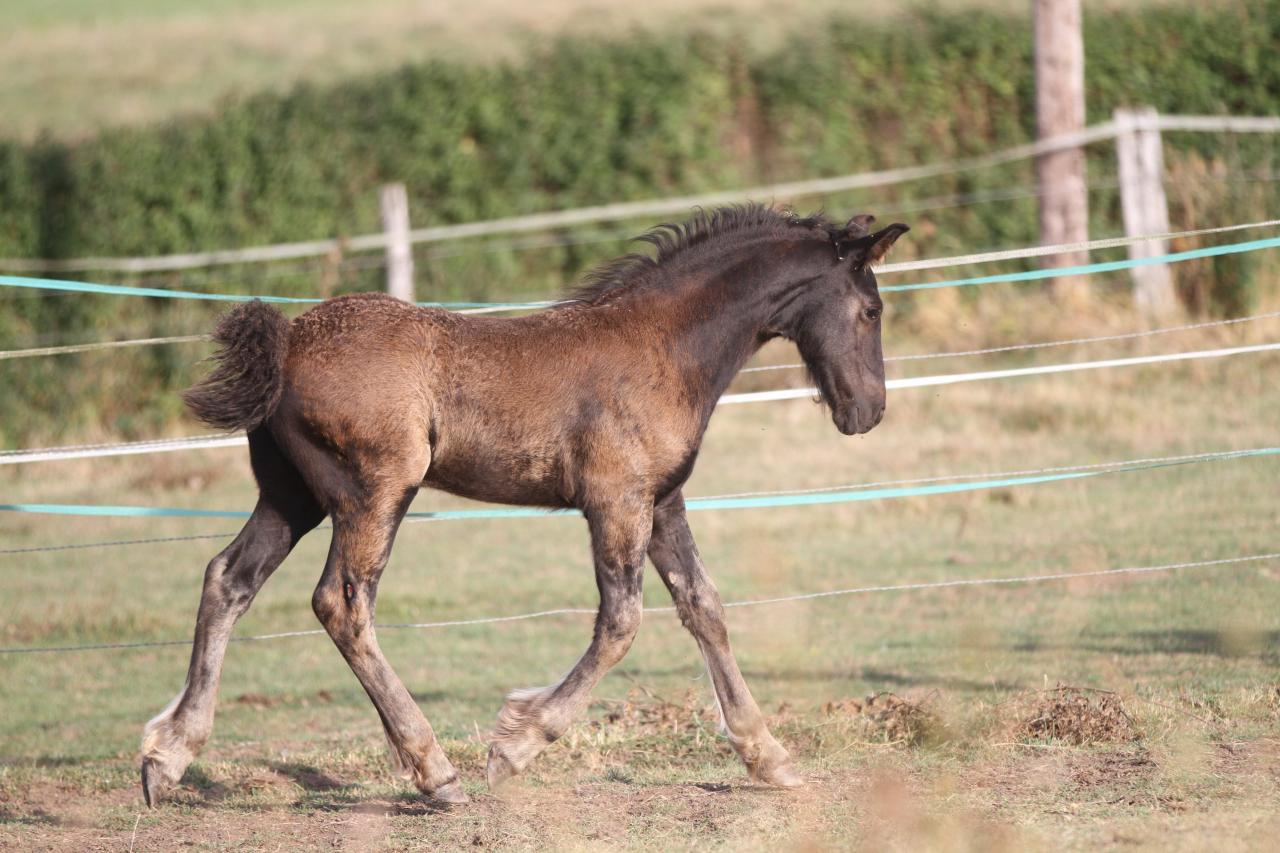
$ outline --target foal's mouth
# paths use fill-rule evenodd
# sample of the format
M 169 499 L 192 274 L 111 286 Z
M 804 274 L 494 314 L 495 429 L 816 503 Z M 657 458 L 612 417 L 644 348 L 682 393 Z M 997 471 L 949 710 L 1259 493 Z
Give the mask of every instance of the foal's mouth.
M 864 413 L 863 408 L 855 403 L 852 403 L 842 410 L 832 408 L 832 418 L 835 425 L 840 432 L 845 435 L 860 435 L 868 433 L 881 422 L 884 410 L 882 406 L 877 410 L 868 410 Z
M 857 392 L 840 393 L 834 388 L 835 383 L 817 371 L 808 370 L 808 378 L 815 388 L 814 402 L 828 409 L 831 415 L 832 421 L 838 431 L 847 436 L 865 434 L 879 424 L 883 417 L 885 405 L 864 405 Z
M 845 435 L 861 434 L 867 432 L 874 424 L 863 425 L 856 397 L 851 394 L 846 396 L 843 402 L 825 386 L 828 385 L 810 372 L 810 379 L 814 385 L 816 392 L 813 398 L 814 403 L 827 409 L 837 430 Z

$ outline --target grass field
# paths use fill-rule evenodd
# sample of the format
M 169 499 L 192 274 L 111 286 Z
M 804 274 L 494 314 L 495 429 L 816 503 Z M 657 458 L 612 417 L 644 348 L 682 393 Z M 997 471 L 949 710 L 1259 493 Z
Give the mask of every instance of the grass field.
M 98 0 L 11 0 L 0 15 L 9 25 L 0 29 L 0 136 L 34 137 L 40 130 L 71 137 L 105 126 L 151 122 L 182 114 L 211 111 L 222 98 L 286 89 L 302 81 L 331 83 L 359 74 L 432 59 L 490 62 L 517 57 L 531 44 L 564 33 L 616 33 L 636 26 L 688 26 L 744 29 L 763 45 L 811 24 L 842 5 L 832 0 L 814 0 L 779 26 L 757 27 L 746 22 L 768 6 L 763 0 L 659 0 L 641 5 L 609 3 L 605 0 L 533 0 L 519 4 L 482 0 L 465 3 L 430 3 L 419 0 L 384 0 L 375 4 L 353 0 L 268 0 L 212 0 L 102 2 Z
M 231 848 L 528 848 L 1081 849 L 1104 845 L 1170 849 L 1258 849 L 1280 830 L 1280 561 L 1138 576 L 862 595 L 729 611 L 735 646 L 750 683 L 811 785 L 792 794 L 752 789 L 714 722 L 695 645 L 670 614 L 651 614 L 627 660 L 603 682 L 589 718 L 546 752 L 509 802 L 484 794 L 482 736 L 509 688 L 553 682 L 585 647 L 590 621 L 583 616 L 433 630 L 383 630 L 381 644 L 445 741 L 475 802 L 439 812 L 389 773 L 377 715 L 332 645 L 322 635 L 231 646 L 214 737 L 170 805 L 145 811 L 135 780 L 140 727 L 181 686 L 187 651 L 181 647 L 0 657 L 0 847 L 103 849 Z M 728 601 L 849 587 L 1144 566 L 1280 551 L 1280 461 L 1252 458 L 1025 487 L 825 507 L 699 513 L 691 518 L 705 559 Z M 808 401 L 729 407 L 715 416 L 690 496 L 1029 468 L 1278 444 L 1280 357 L 1262 356 L 892 392 L 885 422 L 865 438 L 842 438 Z M 0 556 L 0 646 L 39 646 L 188 637 L 204 564 L 222 545 L 219 539 Z M 595 603 L 582 522 L 572 519 L 407 524 L 401 534 L 378 601 L 380 623 L 466 618 Z M 0 469 L 6 500 L 248 508 L 253 486 L 240 451 L 211 451 Z M 236 526 L 211 521 L 67 519 L 6 514 L 0 520 L 3 548 L 220 532 Z M 321 531 L 301 543 L 239 626 L 240 635 L 315 628 L 308 598 L 329 543 Z M 1280 323 L 1041 353 L 1041 362 L 1275 340 Z M 1046 732 L 1040 723 L 1071 717 L 1053 704 L 1057 684 L 1091 689 L 1081 726 Z M 883 716 L 843 702 L 887 690 L 921 712 Z M 929 374 L 1027 362 L 986 358 L 928 362 L 911 370 Z M 889 324 L 889 354 L 942 348 L 899 341 Z M 742 388 L 799 380 L 777 372 L 749 377 Z M 415 510 L 456 505 L 449 498 L 423 493 Z M 667 605 L 661 585 L 650 575 L 646 603 Z M 1084 724 L 1125 721 L 1118 733 Z
M 792 33 L 820 26 L 832 13 L 849 9 L 837 0 L 811 0 L 789 6 L 783 16 L 767 0 L 652 0 L 643 4 L 612 3 L 607 0 L 529 0 L 516 4 L 491 0 L 471 0 L 465 3 L 401 0 L 141 0 L 7 0 L 0 9 L 0 137 L 31 139 L 43 132 L 70 138 L 107 126 L 153 122 L 177 115 L 212 111 L 221 99 L 286 89 L 300 82 L 332 83 L 356 75 L 434 58 L 491 62 L 518 56 L 530 45 L 561 34 L 615 34 L 635 28 L 692 29 L 734 33 L 760 49 L 776 45 Z M 913 0 L 875 11 L 877 19 L 921 7 L 993 7 L 1024 11 L 1021 0 Z M 1091 0 L 1092 8 L 1149 4 L 1167 0 Z

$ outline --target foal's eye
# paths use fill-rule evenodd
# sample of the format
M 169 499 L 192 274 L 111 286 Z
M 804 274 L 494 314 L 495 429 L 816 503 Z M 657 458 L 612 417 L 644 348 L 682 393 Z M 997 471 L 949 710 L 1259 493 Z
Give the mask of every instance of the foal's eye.
M 863 310 L 864 317 L 869 321 L 874 322 L 880 318 L 882 311 L 880 308 L 871 307 Z

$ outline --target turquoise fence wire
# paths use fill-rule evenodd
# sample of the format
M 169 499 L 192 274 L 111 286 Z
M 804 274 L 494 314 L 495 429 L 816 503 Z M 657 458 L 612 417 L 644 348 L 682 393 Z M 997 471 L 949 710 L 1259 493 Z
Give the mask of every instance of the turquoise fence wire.
M 1249 252 L 1280 247 L 1280 237 L 1202 248 L 1154 256 L 1073 266 L 923 283 L 883 286 L 879 288 L 881 292 L 897 292 L 976 285 L 1001 282 L 1016 282 L 1091 274 L 1129 269 L 1149 265 L 1181 262 L 1201 258 Z
M 1226 244 L 1154 256 L 1072 266 L 914 284 L 881 286 L 881 292 L 897 292 L 1009 282 L 1029 281 L 1124 270 L 1148 265 L 1183 262 L 1195 259 L 1250 252 L 1280 247 L 1280 237 Z M 85 293 L 236 302 L 256 299 L 276 303 L 317 303 L 324 300 L 317 298 L 224 294 L 145 287 L 102 284 L 63 280 L 0 275 L 0 286 Z M 420 302 L 422 306 L 459 310 L 472 309 L 500 309 L 523 310 L 545 307 L 550 303 L 544 301 L 520 303 L 454 302 Z
M 946 494 L 1000 488 L 1005 488 L 1095 477 L 1107 474 L 1130 472 L 1241 458 L 1280 455 L 1280 447 L 1267 447 L 1214 457 L 1123 466 L 1102 470 L 1059 473 L 955 483 L 800 494 L 694 499 L 687 500 L 687 508 L 692 511 L 807 506 Z M 243 511 L 111 505 L 41 504 L 0 504 L 0 511 L 21 513 L 97 517 L 158 517 L 247 518 L 251 513 Z M 437 520 L 505 519 L 576 515 L 576 510 L 558 510 L 524 507 L 490 507 L 492 508 L 407 513 L 407 518 Z
M 326 301 L 320 298 L 288 297 L 267 295 L 237 294 L 225 294 L 157 288 L 92 283 L 66 280 L 0 275 L 0 286 L 19 288 L 51 290 L 92 294 L 234 302 L 257 300 L 273 303 L 294 304 L 312 304 Z M 523 303 L 454 302 L 418 302 L 421 306 L 454 309 L 485 308 L 495 309 L 500 308 L 521 309 L 546 306 L 546 302 Z

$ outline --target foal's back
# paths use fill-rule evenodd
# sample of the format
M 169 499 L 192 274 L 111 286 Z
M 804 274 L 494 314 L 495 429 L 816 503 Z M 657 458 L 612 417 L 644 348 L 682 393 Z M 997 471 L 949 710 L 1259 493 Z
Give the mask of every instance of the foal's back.
M 689 381 L 666 341 L 661 322 L 623 305 L 567 306 L 519 318 L 467 317 L 438 309 L 416 307 L 379 293 L 330 299 L 291 323 L 283 398 L 272 425 L 273 432 L 299 433 L 348 461 L 364 477 L 403 479 L 486 501 L 554 506 L 582 506 L 593 489 L 619 486 L 652 493 L 690 461 L 703 418 L 689 403 Z

